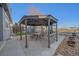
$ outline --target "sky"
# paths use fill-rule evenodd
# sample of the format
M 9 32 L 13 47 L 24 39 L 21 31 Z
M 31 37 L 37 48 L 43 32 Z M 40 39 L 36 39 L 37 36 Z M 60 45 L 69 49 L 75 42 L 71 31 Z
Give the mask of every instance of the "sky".
M 58 19 L 58 27 L 79 27 L 79 4 L 75 3 L 69 3 L 71 4 L 65 3 L 14 3 L 10 4 L 10 5 L 12 9 L 12 18 L 14 23 L 19 21 L 24 15 L 29 15 L 31 11 L 29 10 L 33 7 L 34 7 L 41 13 L 45 15 L 51 14 L 52 15 L 56 18 Z

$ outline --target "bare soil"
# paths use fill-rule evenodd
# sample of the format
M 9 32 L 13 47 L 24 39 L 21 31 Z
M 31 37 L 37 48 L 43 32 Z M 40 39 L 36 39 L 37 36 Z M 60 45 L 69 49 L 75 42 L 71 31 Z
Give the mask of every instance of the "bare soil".
M 56 51 L 55 55 L 59 55 L 58 54 L 65 56 L 79 56 L 79 38 L 75 37 L 74 42 L 75 42 L 75 46 L 73 47 L 69 46 L 67 43 L 68 39 L 69 40 L 67 36 L 62 43 L 60 45 Z

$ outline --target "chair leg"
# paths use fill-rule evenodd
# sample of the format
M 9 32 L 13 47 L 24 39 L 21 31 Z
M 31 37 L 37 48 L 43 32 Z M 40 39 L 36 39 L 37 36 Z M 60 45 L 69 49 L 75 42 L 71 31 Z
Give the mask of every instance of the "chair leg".
M 38 35 L 36 35 L 36 41 L 38 39 Z

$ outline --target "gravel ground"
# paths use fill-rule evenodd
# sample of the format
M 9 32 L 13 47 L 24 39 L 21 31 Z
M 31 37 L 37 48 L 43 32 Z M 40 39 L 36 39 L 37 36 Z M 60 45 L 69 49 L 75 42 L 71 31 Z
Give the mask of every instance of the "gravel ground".
M 79 39 L 76 37 L 74 41 L 76 42 L 75 46 L 73 47 L 67 45 L 68 37 L 66 37 L 62 43 L 61 43 L 56 52 L 55 55 L 59 55 L 68 56 L 79 56 Z

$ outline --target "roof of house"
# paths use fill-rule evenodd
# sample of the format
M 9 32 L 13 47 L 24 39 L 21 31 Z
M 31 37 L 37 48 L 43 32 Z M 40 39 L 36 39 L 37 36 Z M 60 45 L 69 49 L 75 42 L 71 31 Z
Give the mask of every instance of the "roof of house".
M 3 7 L 9 18 L 10 23 L 12 23 L 12 21 L 10 9 L 7 3 L 1 3 L 0 5 Z

